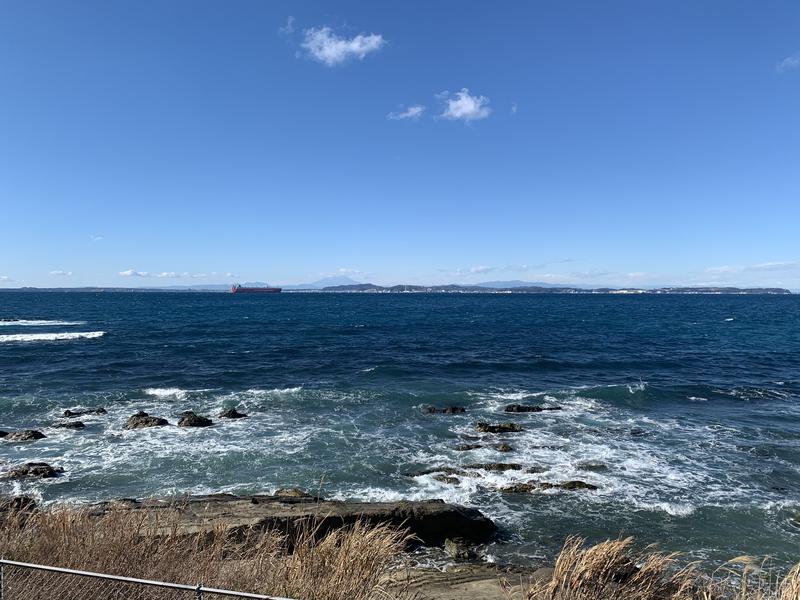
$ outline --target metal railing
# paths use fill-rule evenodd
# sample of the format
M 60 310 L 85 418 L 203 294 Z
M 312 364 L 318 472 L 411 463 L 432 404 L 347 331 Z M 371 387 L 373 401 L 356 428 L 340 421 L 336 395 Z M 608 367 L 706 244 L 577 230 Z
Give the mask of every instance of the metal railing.
M 293 599 L 205 587 L 201 585 L 187 585 L 104 574 L 0 559 L 0 600 L 205 600 L 221 600 L 225 598 L 244 598 L 262 600 L 289 600 Z

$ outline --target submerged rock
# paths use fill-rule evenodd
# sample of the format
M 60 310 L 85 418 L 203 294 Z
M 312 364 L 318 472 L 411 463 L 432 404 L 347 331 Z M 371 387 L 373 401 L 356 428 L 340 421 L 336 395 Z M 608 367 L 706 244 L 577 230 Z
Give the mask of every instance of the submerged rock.
M 220 525 L 233 535 L 241 534 L 253 528 L 260 530 L 275 529 L 291 536 L 313 525 L 315 534 L 321 537 L 332 530 L 361 521 L 373 525 L 384 523 L 400 528 L 406 528 L 416 539 L 408 542 L 442 546 L 447 538 L 463 538 L 465 543 L 483 543 L 493 540 L 497 530 L 496 525 L 476 509 L 446 503 L 441 500 L 382 502 L 359 502 L 331 501 L 314 498 L 301 498 L 266 496 L 233 496 L 224 493 L 171 500 L 151 500 L 121 507 L 108 503 L 92 505 L 90 514 L 100 516 L 112 510 L 149 511 L 155 522 L 165 509 L 180 505 L 180 520 L 176 526 L 176 534 L 181 535 L 209 532 Z M 174 523 L 165 521 L 161 528 L 165 534 L 171 533 Z
M 464 470 L 458 467 L 442 466 L 432 467 L 412 472 L 406 473 L 407 476 L 412 477 L 416 477 L 425 475 L 441 473 L 441 474 L 456 475 L 464 475 Z
M 509 452 L 513 451 L 513 447 L 510 445 L 506 443 L 501 443 L 497 445 L 496 444 L 495 449 L 500 452 Z
M 56 477 L 64 472 L 64 469 L 60 467 L 53 467 L 47 463 L 39 462 L 29 462 L 14 468 L 2 475 L 2 479 L 15 479 L 36 478 L 40 479 Z
M 470 469 L 479 469 L 491 471 L 504 472 L 510 470 L 522 470 L 523 466 L 516 463 L 474 463 L 472 464 L 465 465 L 465 468 Z
M 476 430 L 483 433 L 500 433 L 521 432 L 525 430 L 520 425 L 511 422 L 495 424 L 491 424 L 484 422 L 477 422 L 475 425 Z
M 34 441 L 48 437 L 40 431 L 32 430 L 21 430 L 19 431 L 11 432 L 3 438 L 8 441 Z
M 169 425 L 169 422 L 165 419 L 158 417 L 151 416 L 147 413 L 143 411 L 139 411 L 128 419 L 125 428 L 128 429 L 135 429 L 151 427 L 164 426 Z
M 427 414 L 460 414 L 465 412 L 465 408 L 459 406 L 437 407 L 427 405 L 422 407 L 422 411 Z
M 72 429 L 81 429 L 85 428 L 85 424 L 81 421 L 70 421 L 68 422 L 61 423 L 54 425 L 55 428 Z
M 520 413 L 528 412 L 532 412 L 553 411 L 562 410 L 562 407 L 558 406 L 548 406 L 530 405 L 512 404 L 505 407 L 505 412 Z
M 454 449 L 456 451 L 468 451 L 483 448 L 483 444 L 476 443 L 472 444 L 463 444 L 455 446 Z
M 245 418 L 249 415 L 242 413 L 238 412 L 236 408 L 231 408 L 220 413 L 218 418 L 235 419 Z
M 73 418 L 86 415 L 97 414 L 107 414 L 106 408 L 101 407 L 97 407 L 99 408 L 89 410 L 81 411 L 64 410 L 63 415 L 66 418 Z
M 183 427 L 205 427 L 210 426 L 214 423 L 212 420 L 204 416 L 198 415 L 192 411 L 185 411 L 182 417 L 178 422 L 178 426 Z

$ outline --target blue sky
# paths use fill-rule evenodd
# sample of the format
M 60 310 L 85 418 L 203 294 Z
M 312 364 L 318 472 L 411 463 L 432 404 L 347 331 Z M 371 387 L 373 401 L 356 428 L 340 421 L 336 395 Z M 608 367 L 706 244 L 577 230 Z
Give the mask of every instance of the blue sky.
M 309 281 L 337 273 L 378 283 L 437 283 L 516 279 L 552 282 L 625 285 L 722 284 L 800 286 L 800 3 L 793 1 L 654 1 L 410 2 L 116 1 L 6 0 L 0 3 L 0 286 L 163 285 L 259 280 L 280 284 Z

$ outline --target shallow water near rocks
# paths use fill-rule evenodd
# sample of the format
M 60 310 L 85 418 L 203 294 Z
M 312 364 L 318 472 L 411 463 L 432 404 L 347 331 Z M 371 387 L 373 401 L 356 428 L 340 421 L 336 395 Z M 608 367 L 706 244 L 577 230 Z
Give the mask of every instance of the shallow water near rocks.
M 267 493 L 286 486 L 321 491 L 325 497 L 376 500 L 441 498 L 479 508 L 502 526 L 504 541 L 487 549 L 494 560 L 511 561 L 551 557 L 567 535 L 576 533 L 597 540 L 622 534 L 697 558 L 723 560 L 746 553 L 788 561 L 800 558 L 800 447 L 800 296 L 423 295 L 303 294 L 236 296 L 228 294 L 3 293 L 0 301 L 0 430 L 39 429 L 49 437 L 30 443 L 0 442 L 0 470 L 25 461 L 44 461 L 65 468 L 65 475 L 51 480 L 0 483 L 3 492 L 32 493 L 45 501 L 78 501 L 184 493 Z M 499 491 L 516 483 L 584 481 L 600 489 L 509 494 Z M 468 469 L 455 484 L 431 473 L 412 477 L 407 473 L 482 463 L 520 463 L 525 469 Z M 171 421 L 171 427 L 125 430 L 124 422 L 139 409 Z M 83 430 L 57 429 L 63 411 L 100 407 L 109 413 L 82 415 Z M 174 427 L 184 410 L 213 417 L 215 425 L 199 429 Z M 523 431 L 488 435 L 474 430 L 476 422 L 521 424 Z M 505 413 L 511 403 L 563 407 L 560 411 Z M 424 405 L 466 407 L 464 414 L 426 414 Z M 247 419 L 221 420 L 216 415 L 232 406 L 250 415 Z M 485 445 L 477 450 L 456 451 L 465 443 Z M 506 442 L 513 451 L 500 453 L 496 445 Z

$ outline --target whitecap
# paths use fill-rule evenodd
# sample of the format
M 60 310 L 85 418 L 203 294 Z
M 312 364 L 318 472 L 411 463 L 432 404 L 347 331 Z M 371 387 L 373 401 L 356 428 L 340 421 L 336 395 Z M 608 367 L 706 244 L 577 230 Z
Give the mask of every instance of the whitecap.
M 165 398 L 174 397 L 180 400 L 185 399 L 189 390 L 185 390 L 180 388 L 148 388 L 144 390 L 145 394 L 160 398 Z
M 74 321 L 52 320 L 30 319 L 10 319 L 8 320 L 0 320 L 0 326 L 71 326 L 84 325 L 86 321 Z
M 16 334 L 0 335 L 0 343 L 15 342 L 59 341 L 81 339 L 92 339 L 102 337 L 106 333 L 103 331 L 96 331 L 92 332 L 74 332 L 52 333 L 22 334 Z

